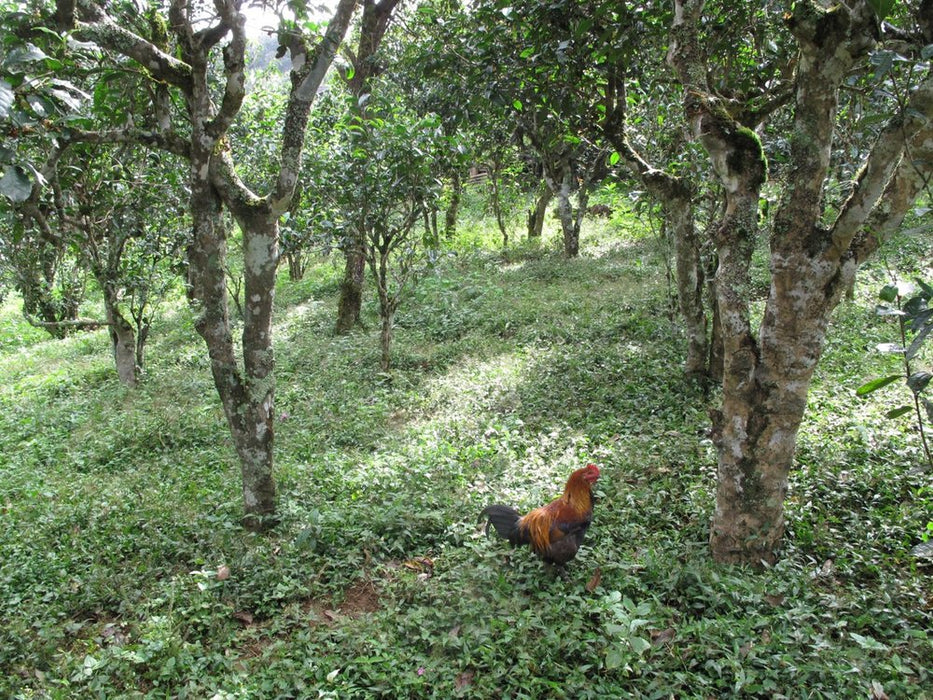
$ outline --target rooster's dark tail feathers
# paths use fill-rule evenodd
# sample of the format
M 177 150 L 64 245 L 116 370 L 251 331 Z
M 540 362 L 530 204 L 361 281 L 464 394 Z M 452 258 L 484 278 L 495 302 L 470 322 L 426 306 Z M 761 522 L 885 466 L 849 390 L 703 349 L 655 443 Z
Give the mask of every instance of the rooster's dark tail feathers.
M 503 505 L 490 505 L 481 512 L 480 519 L 488 518 L 485 531 L 488 535 L 490 526 L 494 527 L 498 535 L 513 544 L 523 544 L 528 541 L 522 529 L 518 527 L 518 522 L 521 517 L 520 513 L 513 508 Z

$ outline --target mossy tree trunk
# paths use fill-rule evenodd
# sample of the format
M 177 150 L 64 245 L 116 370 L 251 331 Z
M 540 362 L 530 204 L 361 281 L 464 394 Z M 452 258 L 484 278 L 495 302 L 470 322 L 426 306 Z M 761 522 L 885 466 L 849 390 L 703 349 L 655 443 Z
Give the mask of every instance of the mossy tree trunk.
M 749 311 L 751 254 L 756 239 L 759 192 L 767 171 L 759 138 L 724 108 L 706 84 L 706 59 L 697 36 L 704 3 L 691 0 L 676 1 L 670 58 L 685 86 L 684 110 L 695 135 L 707 150 L 714 171 L 726 193 L 725 215 L 713 235 L 719 259 L 716 289 L 724 346 L 723 406 L 714 418 L 714 436 L 719 456 L 716 507 L 709 538 L 713 556 L 719 561 L 757 564 L 776 560 L 784 530 L 784 501 L 811 378 L 823 348 L 828 321 L 860 263 L 900 221 L 930 171 L 933 146 L 933 84 L 930 79 L 915 92 L 903 115 L 897 115 L 875 144 L 856 181 L 854 191 L 831 226 L 823 225 L 822 192 L 828 173 L 840 85 L 853 66 L 875 45 L 876 18 L 866 1 L 827 10 L 808 2 L 798 3 L 787 21 L 799 49 L 789 183 L 778 208 L 771 245 L 771 288 L 758 334 L 753 334 Z M 910 150 L 912 165 L 905 167 L 905 151 Z

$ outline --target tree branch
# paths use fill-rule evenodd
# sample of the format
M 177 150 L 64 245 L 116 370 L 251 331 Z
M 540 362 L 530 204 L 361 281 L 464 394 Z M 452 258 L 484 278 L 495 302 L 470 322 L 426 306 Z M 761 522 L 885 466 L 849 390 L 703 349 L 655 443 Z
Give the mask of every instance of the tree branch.
M 112 19 L 101 7 L 91 0 L 78 0 L 79 19 L 76 23 L 76 35 L 110 49 L 135 60 L 155 77 L 176 86 L 187 93 L 191 90 L 192 84 L 191 69 L 187 64 L 162 51 L 150 42 L 119 26 Z
M 888 195 L 888 185 L 893 173 L 899 170 L 903 183 L 911 179 L 910 171 L 917 168 L 911 161 L 925 153 L 928 159 L 930 148 L 927 144 L 933 136 L 933 76 L 929 76 L 913 93 L 903 113 L 892 118 L 879 135 L 864 165 L 857 175 L 855 188 L 844 204 L 831 230 L 833 250 L 838 256 L 847 249 L 855 236 L 871 217 L 881 198 Z M 912 145 L 915 150 L 910 152 Z
M 296 185 L 310 108 L 327 71 L 345 35 L 356 7 L 357 0 L 340 0 L 323 38 L 309 57 L 307 48 L 299 38 L 292 41 L 292 88 L 289 97 L 283 129 L 282 145 L 279 162 L 279 173 L 270 203 L 274 212 L 280 214 L 287 211 Z

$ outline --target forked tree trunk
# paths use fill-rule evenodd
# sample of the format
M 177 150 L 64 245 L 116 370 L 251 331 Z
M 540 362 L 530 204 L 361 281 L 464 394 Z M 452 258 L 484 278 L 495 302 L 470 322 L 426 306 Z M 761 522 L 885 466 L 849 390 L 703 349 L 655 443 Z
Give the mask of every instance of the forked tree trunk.
M 839 302 L 859 263 L 877 247 L 877 239 L 897 225 L 931 168 L 928 158 L 933 148 L 933 79 L 916 92 L 904 113 L 920 117 L 896 117 L 896 125 L 882 132 L 833 226 L 822 226 L 822 190 L 828 174 L 839 87 L 854 63 L 874 45 L 875 15 L 866 2 L 826 10 L 807 2 L 798 3 L 788 21 L 800 48 L 789 182 L 776 216 L 771 248 L 772 284 L 757 340 L 749 322 L 749 271 L 757 224 L 758 191 L 765 175 L 762 147 L 755 136 L 719 107 L 706 84 L 705 59 L 697 39 L 702 2 L 677 0 L 670 56 L 685 85 L 685 113 L 696 134 L 707 150 L 714 170 L 726 192 L 726 215 L 714 235 L 719 258 L 716 286 L 724 346 L 723 406 L 713 425 L 719 456 L 716 507 L 709 539 L 713 556 L 721 562 L 770 563 L 776 559 L 784 529 L 784 501 L 811 378 L 821 354 L 830 313 Z M 859 234 L 869 220 L 876 224 L 870 235 Z M 907 145 L 912 163 L 905 167 Z
M 284 255 L 288 265 L 289 279 L 294 282 L 301 281 L 304 276 L 306 267 L 304 257 L 300 251 L 294 251 Z
M 160 143 L 189 158 L 189 206 L 192 219 L 192 239 L 188 249 L 188 297 L 195 314 L 195 328 L 207 345 L 215 387 L 219 394 L 241 466 L 245 526 L 258 530 L 274 523 L 275 501 L 273 462 L 274 365 L 271 332 L 272 307 L 278 254 L 278 219 L 288 210 L 294 197 L 310 106 L 352 18 L 357 0 L 339 0 L 322 39 L 313 47 L 297 32 L 284 39 L 292 56 L 291 82 L 280 146 L 279 168 L 272 191 L 263 198 L 250 191 L 237 175 L 227 145 L 226 133 L 238 113 L 245 97 L 245 21 L 239 0 L 214 0 L 216 16 L 204 15 L 185 2 L 170 3 L 168 22 L 178 42 L 178 51 L 171 54 L 122 28 L 107 15 L 105 6 L 90 1 L 79 4 L 81 24 L 77 33 L 144 65 L 156 79 L 178 90 L 186 106 L 183 132 L 189 134 L 187 143 L 182 145 L 174 134 L 142 135 L 143 144 Z M 243 369 L 239 368 L 230 326 L 225 274 L 226 232 L 220 215 L 222 203 L 229 207 L 243 230 L 245 295 L 242 343 Z M 215 81 L 211 70 L 219 63 L 211 52 L 223 40 L 223 81 Z M 75 5 L 66 3 L 65 19 L 72 18 Z

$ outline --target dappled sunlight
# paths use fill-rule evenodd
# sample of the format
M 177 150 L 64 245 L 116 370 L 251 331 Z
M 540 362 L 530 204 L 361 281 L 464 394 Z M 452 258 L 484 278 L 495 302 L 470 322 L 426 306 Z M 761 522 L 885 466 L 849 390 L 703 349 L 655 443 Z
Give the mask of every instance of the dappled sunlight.
M 311 299 L 284 309 L 277 310 L 273 319 L 273 337 L 276 342 L 293 337 L 297 333 L 319 327 L 322 321 L 322 317 L 327 316 L 326 321 L 331 323 L 330 313 L 332 309 L 328 308 L 322 300 Z

